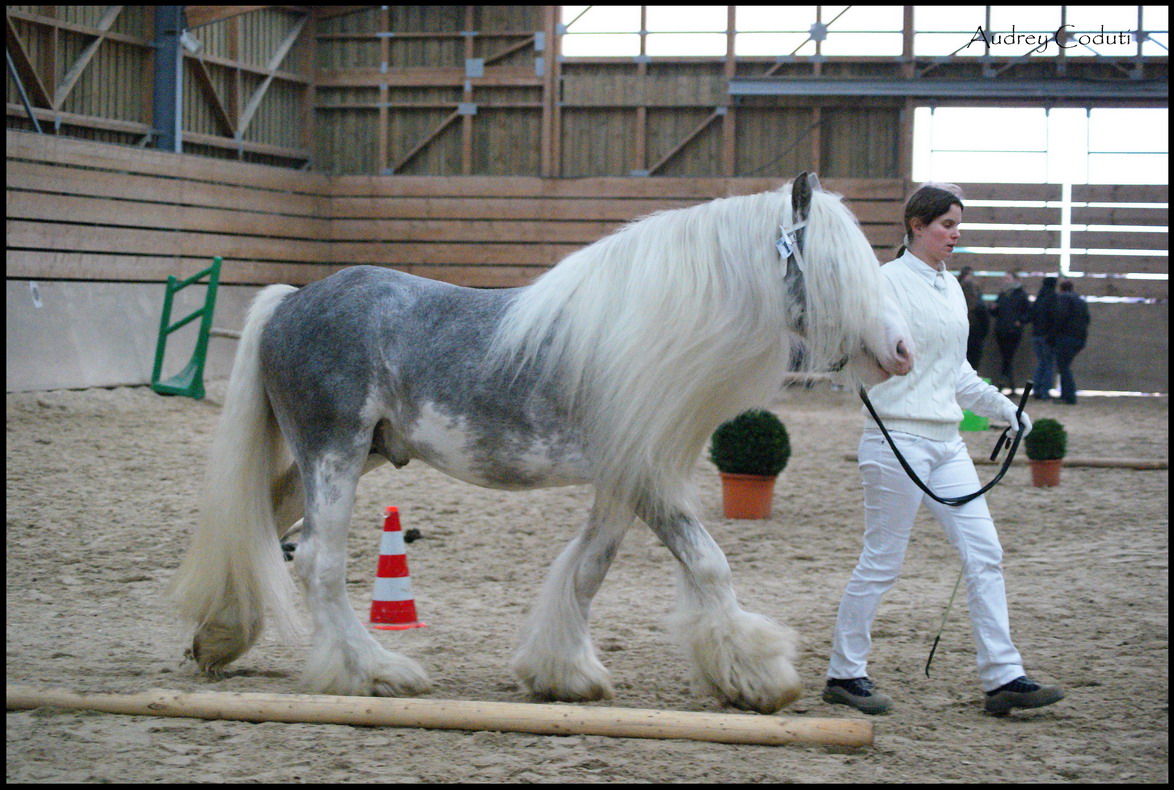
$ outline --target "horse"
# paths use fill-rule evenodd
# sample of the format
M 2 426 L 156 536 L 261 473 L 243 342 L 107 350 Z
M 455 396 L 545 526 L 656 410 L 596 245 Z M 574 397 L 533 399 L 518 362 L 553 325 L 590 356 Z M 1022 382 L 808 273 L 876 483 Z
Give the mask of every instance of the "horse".
M 883 286 L 876 259 L 853 214 L 838 195 L 823 191 L 813 173 L 779 189 L 653 213 L 573 253 L 525 287 L 501 290 L 464 288 L 379 267 L 353 266 L 299 289 L 276 284 L 259 291 L 249 309 L 210 452 L 199 523 L 170 590 L 181 615 L 196 625 L 189 657 L 213 677 L 255 644 L 270 610 L 281 630 L 297 632 L 294 585 L 284 567 L 279 537 L 301 518 L 302 530 L 293 565 L 309 609 L 313 634 L 302 681 L 313 692 L 347 695 L 401 696 L 425 693 L 431 684 L 420 664 L 375 642 L 346 598 L 345 547 L 357 482 L 362 474 L 387 461 L 400 468 L 414 458 L 468 483 L 509 490 L 592 483 L 596 493 L 586 524 L 555 559 L 526 621 L 511 666 L 533 699 L 583 701 L 614 696 L 608 672 L 596 655 L 588 629 L 589 607 L 631 523 L 645 522 L 679 562 L 673 630 L 691 663 L 694 687 L 738 708 L 771 714 L 798 697 L 797 634 L 784 624 L 739 608 L 725 555 L 698 520 L 692 474 L 705 442 L 717 425 L 750 407 L 774 404 L 798 342 L 814 365 L 843 368 L 867 384 L 910 372 L 914 353 L 904 321 Z

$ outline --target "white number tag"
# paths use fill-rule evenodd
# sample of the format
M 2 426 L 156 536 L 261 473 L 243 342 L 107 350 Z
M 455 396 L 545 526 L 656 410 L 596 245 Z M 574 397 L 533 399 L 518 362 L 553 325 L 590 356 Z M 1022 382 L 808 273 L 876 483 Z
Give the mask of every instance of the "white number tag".
M 794 252 L 796 243 L 793 233 L 781 228 L 782 236 L 776 242 L 776 247 L 784 260 L 790 258 Z

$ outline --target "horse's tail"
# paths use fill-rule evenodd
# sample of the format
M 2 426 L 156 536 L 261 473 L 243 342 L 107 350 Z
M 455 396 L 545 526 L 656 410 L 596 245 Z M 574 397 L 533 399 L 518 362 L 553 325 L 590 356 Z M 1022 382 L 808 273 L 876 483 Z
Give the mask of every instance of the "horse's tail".
M 260 376 L 260 343 L 262 331 L 280 302 L 296 289 L 279 284 L 262 290 L 252 303 L 239 344 L 227 390 L 222 416 L 210 450 L 198 526 L 170 590 L 182 617 L 197 624 L 192 655 L 203 670 L 213 673 L 249 650 L 261 633 L 267 608 L 272 611 L 282 632 L 295 634 L 299 629 L 293 605 L 297 595 L 283 561 L 274 518 L 271 487 L 279 460 L 284 456 L 284 444 Z

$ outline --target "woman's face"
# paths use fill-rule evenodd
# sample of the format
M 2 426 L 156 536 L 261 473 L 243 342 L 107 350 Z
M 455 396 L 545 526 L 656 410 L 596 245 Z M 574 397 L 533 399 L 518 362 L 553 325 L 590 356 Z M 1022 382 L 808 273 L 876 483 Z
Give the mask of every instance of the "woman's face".
M 916 255 L 933 264 L 939 264 L 952 256 L 955 246 L 960 238 L 960 226 L 962 215 L 962 208 L 954 203 L 946 213 L 942 214 L 926 225 L 916 218 L 910 222 L 915 235 L 911 246 Z

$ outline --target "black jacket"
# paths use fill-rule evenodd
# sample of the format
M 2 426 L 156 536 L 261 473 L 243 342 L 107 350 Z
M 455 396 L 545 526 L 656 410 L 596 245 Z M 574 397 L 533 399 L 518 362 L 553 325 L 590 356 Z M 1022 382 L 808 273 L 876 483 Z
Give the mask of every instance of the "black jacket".
M 1024 325 L 1030 321 L 1030 304 L 1027 296 L 1022 286 L 1017 285 L 1011 288 L 1004 290 L 998 295 L 995 306 L 992 312 L 996 318 L 995 329 L 996 333 L 1010 333 L 1021 331 Z
M 1032 336 L 1044 338 L 1050 342 L 1054 337 L 1055 331 L 1054 327 L 1055 319 L 1056 279 L 1051 276 L 1044 279 L 1040 290 L 1030 308 L 1030 318 L 1032 325 Z
M 1083 298 L 1074 292 L 1060 292 L 1056 298 L 1054 325 L 1054 336 L 1072 338 L 1086 342 L 1090 316 L 1087 305 Z

